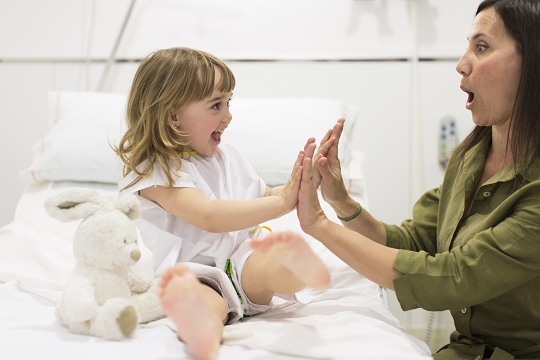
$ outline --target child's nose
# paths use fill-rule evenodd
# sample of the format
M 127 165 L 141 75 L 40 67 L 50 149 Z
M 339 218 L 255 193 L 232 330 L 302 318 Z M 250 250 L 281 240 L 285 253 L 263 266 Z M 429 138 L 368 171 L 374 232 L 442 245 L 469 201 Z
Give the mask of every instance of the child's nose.
M 222 117 L 222 122 L 230 123 L 230 122 L 232 119 L 232 115 L 228 109 L 227 110 L 227 111 L 223 118 Z

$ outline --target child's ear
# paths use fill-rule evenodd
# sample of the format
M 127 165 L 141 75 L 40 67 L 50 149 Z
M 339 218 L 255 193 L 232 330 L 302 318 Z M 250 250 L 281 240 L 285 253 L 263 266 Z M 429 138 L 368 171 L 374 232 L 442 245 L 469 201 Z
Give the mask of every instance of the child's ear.
M 176 129 L 178 126 L 178 120 L 175 112 L 173 107 L 173 109 L 171 109 L 171 112 L 170 125 Z

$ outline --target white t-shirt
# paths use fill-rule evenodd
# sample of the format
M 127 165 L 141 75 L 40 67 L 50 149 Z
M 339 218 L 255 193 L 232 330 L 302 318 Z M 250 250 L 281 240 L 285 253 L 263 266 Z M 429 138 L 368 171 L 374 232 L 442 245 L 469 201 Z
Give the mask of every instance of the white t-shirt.
M 138 191 L 153 186 L 166 186 L 167 178 L 162 168 L 156 163 L 151 177 L 142 179 L 137 183 L 121 193 L 132 193 L 137 196 L 141 202 L 142 216 L 134 222 L 140 231 L 142 240 L 153 253 L 154 276 L 160 276 L 169 267 L 178 262 L 196 262 L 224 269 L 226 262 L 241 243 L 250 238 L 250 232 L 257 227 L 232 232 L 220 233 L 210 233 L 193 226 L 171 214 L 157 204 L 137 195 Z M 221 144 L 218 148 L 216 155 L 209 157 L 198 155 L 183 159 L 181 169 L 173 174 L 174 187 L 185 187 L 196 188 L 211 200 L 245 200 L 263 197 L 266 190 L 266 184 L 257 174 L 246 158 L 235 148 L 227 144 Z M 132 182 L 138 176 L 131 171 L 119 184 L 120 189 Z M 173 163 L 171 169 L 175 168 Z

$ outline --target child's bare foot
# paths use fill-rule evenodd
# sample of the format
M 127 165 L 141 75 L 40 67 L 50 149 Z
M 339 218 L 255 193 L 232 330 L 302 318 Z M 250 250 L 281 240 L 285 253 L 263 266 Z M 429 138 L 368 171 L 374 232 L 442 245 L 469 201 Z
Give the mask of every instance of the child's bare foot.
M 309 246 L 300 235 L 293 232 L 283 232 L 270 235 L 263 239 L 251 239 L 251 247 L 274 259 L 290 270 L 297 278 L 312 288 L 319 289 L 325 288 L 329 285 L 330 277 L 328 270 L 320 258 L 313 252 Z
M 218 315 L 213 313 L 212 308 L 207 301 L 206 290 L 186 265 L 179 263 L 173 268 L 169 268 L 163 275 L 159 285 L 161 289 L 159 294 L 162 307 L 167 316 L 176 324 L 178 337 L 187 344 L 196 356 L 202 360 L 215 359 L 218 354 L 223 332 L 223 324 Z M 210 289 L 216 295 L 215 291 Z

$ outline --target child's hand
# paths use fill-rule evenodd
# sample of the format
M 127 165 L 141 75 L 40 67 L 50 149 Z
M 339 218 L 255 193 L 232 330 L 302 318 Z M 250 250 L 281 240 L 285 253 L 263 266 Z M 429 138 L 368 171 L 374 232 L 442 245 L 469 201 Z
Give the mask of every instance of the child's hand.
M 300 151 L 295 163 L 292 171 L 291 176 L 287 182 L 282 188 L 278 195 L 281 199 L 284 205 L 285 210 L 289 212 L 295 209 L 298 201 L 298 192 L 300 187 L 302 172 L 303 170 L 302 165 L 304 158 L 304 151 Z M 312 142 L 315 141 L 311 139 L 307 141 Z

